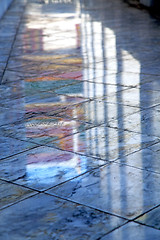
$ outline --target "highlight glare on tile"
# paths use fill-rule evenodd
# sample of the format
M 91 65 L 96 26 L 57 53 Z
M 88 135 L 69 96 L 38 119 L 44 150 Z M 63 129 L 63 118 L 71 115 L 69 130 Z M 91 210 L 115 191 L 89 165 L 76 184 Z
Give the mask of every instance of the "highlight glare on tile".
M 159 118 L 160 108 L 160 41 L 159 20 L 150 15 L 147 9 L 142 9 L 138 2 L 150 1 L 112 0 L 14 0 L 5 14 L 0 20 L 0 193 L 0 240 L 101 240 L 160 240 L 159 212 L 160 200 L 160 169 L 159 164 L 160 142 Z M 4 1 L 0 1 L 0 8 Z

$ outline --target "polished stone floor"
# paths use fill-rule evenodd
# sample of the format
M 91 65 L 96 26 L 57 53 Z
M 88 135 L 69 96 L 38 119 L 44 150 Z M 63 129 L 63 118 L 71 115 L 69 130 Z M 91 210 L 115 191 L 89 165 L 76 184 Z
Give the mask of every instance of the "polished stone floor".
M 15 0 L 3 18 L 0 22 L 0 196 L 0 240 L 132 240 L 160 240 L 160 235 L 160 22 L 150 16 L 146 10 L 134 8 L 119 0 Z

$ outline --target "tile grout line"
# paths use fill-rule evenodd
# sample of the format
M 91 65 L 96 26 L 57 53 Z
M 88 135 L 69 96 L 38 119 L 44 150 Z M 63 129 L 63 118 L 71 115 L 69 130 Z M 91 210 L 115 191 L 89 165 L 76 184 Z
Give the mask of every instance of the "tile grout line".
M 3 158 L 0 158 L 0 162 L 9 158 L 12 158 L 13 157 L 24 153 L 35 149 L 41 147 L 37 145 L 38 146 L 34 146 L 30 148 L 19 152 L 12 155 L 7 156 Z M 23 140 L 15 139 L 21 141 Z M 27 142 L 25 143 L 29 143 L 31 142 Z M 14 139 L 16 138 L 11 138 Z M 8 138 L 8 137 L 7 136 L 7 138 Z
M 134 221 L 138 223 L 139 223 L 137 219 L 148 213 L 157 208 L 160 207 L 160 203 L 158 204 L 152 208 L 148 210 L 136 217 L 131 220 Z M 145 224 L 144 223 L 144 225 L 145 225 Z
M 104 211 L 100 209 L 90 206 L 86 205 L 87 204 L 80 203 L 71 199 L 60 196 L 53 194 L 49 194 L 51 193 L 44 192 L 43 194 L 51 196 L 57 198 L 64 200 L 68 202 L 73 202 L 71 203 L 77 204 L 82 206 L 87 207 L 91 209 L 93 209 L 100 212 L 111 215 L 112 216 L 113 216 L 123 219 L 127 221 L 128 221 L 130 220 L 126 218 L 116 214 L 106 211 Z
M 38 193 L 31 193 L 27 196 L 19 200 L 17 200 L 14 202 L 6 205 L 2 207 L 0 207 L 0 211 L 2 211 L 11 207 L 26 200 L 35 196 L 41 193 L 36 192 Z
M 7 62 L 6 60 L 6 65 L 3 71 L 0 83 L 0 85 L 3 84 L 3 78 L 7 68 L 9 61 L 13 48 L 14 44 L 16 40 L 17 35 L 21 24 L 22 18 L 23 18 L 27 3 L 26 3 L 24 7 L 23 5 L 23 12 L 21 14 L 18 26 L 17 26 L 14 38 L 13 38 L 9 54 L 8 55 Z

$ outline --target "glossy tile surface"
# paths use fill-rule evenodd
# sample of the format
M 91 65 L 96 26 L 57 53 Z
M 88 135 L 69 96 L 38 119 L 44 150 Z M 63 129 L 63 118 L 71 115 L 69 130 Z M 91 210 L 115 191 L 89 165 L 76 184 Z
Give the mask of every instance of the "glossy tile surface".
M 143 90 L 143 87 L 141 92 L 141 88 L 133 88 L 128 90 L 127 90 L 121 93 L 117 96 L 116 95 L 112 97 L 111 97 L 109 101 L 114 102 L 116 102 L 121 103 L 126 105 L 139 107 L 143 109 L 148 109 L 146 108 L 152 107 L 159 104 L 159 99 L 160 95 L 159 91 L 151 91 Z
M 160 230 L 160 207 L 158 207 L 149 212 L 145 214 L 136 220 L 137 221 L 141 223 L 146 224 L 148 226 L 153 227 Z
M 57 140 L 52 141 L 46 144 L 50 146 L 56 147 L 61 149 L 79 153 L 90 156 L 94 156 L 102 159 L 112 161 L 123 156 L 130 154 L 136 151 L 159 142 L 159 139 L 153 136 L 151 136 L 140 134 L 134 132 L 124 131 L 120 129 L 114 128 L 109 128 L 103 125 L 98 127 L 94 127 L 80 133 L 76 133 L 73 135 Z M 65 141 L 66 145 L 63 144 Z M 76 140 L 76 145 L 74 144 Z
M 61 196 L 75 201 L 82 204 L 95 208 L 97 208 L 103 211 L 113 213 L 126 218 L 131 219 L 135 217 L 152 208 L 158 204 L 160 199 L 160 175 L 153 173 L 134 168 L 128 166 L 111 163 L 111 164 L 101 168 L 74 179 L 50 190 L 48 192 L 54 195 Z
M 84 156 L 62 151 L 47 147 L 40 147 L 15 156 L 1 160 L 0 165 L 0 178 L 22 185 L 24 185 L 35 189 L 42 190 L 49 188 L 73 178 L 86 172 L 90 170 L 98 167 L 105 164 L 106 162 Z
M 105 240 L 112 240 L 110 239 L 119 240 L 125 239 L 127 238 L 128 240 L 132 240 L 136 239 L 139 240 L 143 239 L 148 240 L 152 239 L 159 240 L 160 236 L 160 231 L 157 230 L 152 228 L 141 225 L 134 223 L 129 223 L 124 226 L 103 237 L 100 239 Z
M 160 170 L 159 166 L 160 140 L 159 119 L 160 107 L 160 27 L 159 20 L 151 17 L 147 9 L 132 7 L 125 0 L 14 0 L 12 4 L 0 22 L 0 188 L 1 192 L 0 201 L 0 239 L 5 240 L 51 240 L 77 240 L 81 239 L 92 240 L 109 239 L 128 240 L 144 240 L 159 239 Z
M 117 162 L 138 168 L 146 170 L 155 172 L 160 174 L 159 153 L 160 155 L 160 144 L 158 143 L 143 149 L 140 151 L 134 153 L 128 156 L 123 157 L 117 160 Z
M 1 211 L 0 219 L 4 221 L 0 221 L 0 229 L 2 229 L 1 236 L 1 240 L 7 239 L 8 235 L 13 239 L 17 239 L 17 240 L 29 238 L 33 239 L 42 240 L 42 239 L 46 240 L 50 238 L 55 239 L 96 239 L 101 237 L 108 232 L 117 227 L 123 224 L 125 221 L 121 219 L 80 205 L 58 199 L 51 196 L 45 195 L 40 194 L 40 195 L 32 197 L 9 208 L 4 211 Z M 17 231 L 17 225 L 21 226 L 20 231 Z M 6 229 L 9 223 L 10 228 Z
M 78 132 L 81 132 L 92 127 L 93 127 L 93 125 L 88 123 L 83 122 L 65 118 L 61 118 L 44 115 L 39 115 L 39 114 L 32 117 L 32 114 L 29 114 L 29 117 L 28 117 L 19 123 L 19 122 L 2 126 L 2 131 L 5 136 L 14 137 L 18 139 L 27 141 L 39 144 L 45 144 L 54 140 L 57 140 L 61 142 L 61 139 L 67 136 L 73 135 L 74 134 Z
M 116 120 L 111 122 L 110 125 L 110 126 L 125 129 L 131 131 L 137 132 L 149 135 L 150 136 L 155 136 L 160 137 L 160 132 L 159 128 L 160 122 L 160 115 L 159 106 L 157 106 L 144 110 L 140 111 L 131 115 L 129 115 L 123 118 L 121 117 L 118 121 Z M 140 124 L 141 122 L 141 126 Z
M 35 194 L 37 193 L 29 189 L 13 184 L 5 182 L 0 180 L 0 189 L 1 193 L 0 198 L 0 209 L 4 208 L 16 202 L 26 198 Z M 2 222 L 2 219 L 1 220 Z
M 0 159 L 6 158 L 7 157 L 12 156 L 21 152 L 24 152 L 25 151 L 36 147 L 36 144 L 30 143 L 25 141 L 21 141 L 13 138 L 1 136 L 0 139 Z
M 121 119 L 125 118 L 128 116 L 140 111 L 140 109 L 138 108 L 120 104 L 110 103 L 100 98 L 90 101 L 88 101 L 76 104 L 76 115 L 75 112 L 74 106 L 69 107 L 58 113 L 57 114 L 56 116 L 65 117 L 72 119 L 75 119 L 94 124 L 103 124 L 113 126 L 115 127 L 114 123 L 118 120 Z M 55 113 L 50 112 L 51 116 Z

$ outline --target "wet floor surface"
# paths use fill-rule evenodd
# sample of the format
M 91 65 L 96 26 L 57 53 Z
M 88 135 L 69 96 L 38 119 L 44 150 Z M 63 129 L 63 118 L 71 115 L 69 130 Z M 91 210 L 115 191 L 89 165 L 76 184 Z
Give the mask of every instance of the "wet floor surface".
M 151 18 L 147 11 L 133 8 L 120 0 L 93 0 L 89 1 L 69 0 L 15 0 L 3 18 L 0 23 L 0 154 L 0 240 L 21 240 L 25 239 L 42 240 L 82 240 L 99 240 L 136 240 L 160 240 L 160 233 L 160 109 L 160 23 L 155 19 Z

